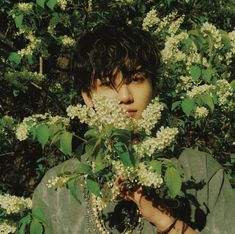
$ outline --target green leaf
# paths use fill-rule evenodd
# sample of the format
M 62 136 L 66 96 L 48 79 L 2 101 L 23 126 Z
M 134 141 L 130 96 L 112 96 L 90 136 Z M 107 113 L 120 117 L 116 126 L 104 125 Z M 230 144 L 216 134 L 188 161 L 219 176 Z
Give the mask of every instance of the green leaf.
M 182 181 L 182 180 L 178 171 L 173 167 L 170 167 L 166 170 L 164 179 L 169 190 L 169 192 L 172 198 L 175 198 L 179 193 L 181 189 Z
M 132 167 L 133 165 L 133 163 L 130 156 L 129 152 L 124 152 L 120 154 L 119 155 L 120 159 L 124 165 L 124 166 L 128 167 Z
M 223 44 L 228 48 L 232 47 L 231 46 L 231 42 L 227 32 L 223 30 L 220 30 L 220 33 L 222 37 Z
M 41 221 L 46 223 L 47 221 L 47 219 L 43 212 L 41 208 L 35 208 L 37 209 L 33 209 L 32 212 L 33 217 L 34 217 Z
M 120 158 L 120 159 L 122 162 L 126 167 L 130 167 L 133 166 L 134 163 L 128 150 L 126 145 L 125 144 L 121 142 L 117 142 L 114 146 L 115 149 Z
M 100 191 L 99 184 L 95 181 L 91 179 L 87 179 L 87 187 L 89 191 L 90 192 L 96 195 L 96 196 L 100 196 Z
M 43 232 L 43 228 L 41 223 L 40 223 L 35 219 L 33 219 L 30 225 L 30 234 L 42 234 Z
M 116 140 L 121 142 L 125 142 L 126 144 L 131 141 L 131 131 L 130 131 L 126 129 L 120 129 L 114 128 L 113 131 L 112 136 L 113 136 L 117 137 L 115 138 Z
M 200 78 L 201 74 L 201 68 L 200 67 L 195 65 L 196 66 L 192 66 L 191 69 L 191 76 L 194 82 L 195 81 L 196 81 Z
M 61 124 L 53 124 L 49 126 L 50 138 L 53 139 L 56 134 L 60 131 L 64 129 L 63 128 Z
M 211 81 L 212 74 L 213 72 L 212 68 L 208 67 L 210 68 L 207 68 L 205 71 L 204 69 L 202 75 L 203 77 L 203 78 L 207 83 Z
M 98 134 L 96 130 L 94 129 L 89 129 L 84 135 L 85 138 L 92 138 L 90 137 L 94 138 L 97 138 Z
M 75 150 L 75 152 L 74 152 L 77 158 L 80 159 L 82 154 L 83 154 L 84 150 L 85 142 L 84 142 L 80 144 L 79 144 L 77 148 Z
M 233 80 L 230 84 L 233 90 L 235 90 L 235 80 Z
M 151 166 L 151 168 L 159 174 L 161 174 L 162 162 L 157 160 L 152 160 L 151 162 L 150 160 L 149 166 Z
M 49 130 L 48 126 L 46 124 L 42 124 L 38 126 L 36 130 L 36 135 L 38 140 L 42 147 L 43 149 L 46 144 L 49 138 L 50 133 Z
M 19 234 L 25 234 L 26 232 L 26 227 L 31 221 L 31 215 L 29 214 L 20 219 L 19 224 L 20 228 L 19 229 Z
M 89 175 L 92 174 L 92 170 L 91 166 L 86 163 L 81 162 L 77 165 L 76 170 L 78 173 L 87 174 Z
M 210 109 L 212 113 L 214 110 L 214 106 L 213 99 L 210 94 L 203 93 L 205 94 L 200 95 L 200 98 L 203 104 L 206 104 Z
M 188 117 L 194 108 L 195 104 L 195 103 L 193 99 L 191 98 L 187 98 L 183 100 L 182 103 L 182 109 L 184 113 L 185 113 Z
M 45 4 L 45 1 L 47 0 L 36 0 L 36 3 L 43 8 L 44 8 Z
M 52 10 L 54 10 L 54 8 L 57 2 L 57 0 L 50 0 L 47 2 L 47 6 Z
M 32 54 L 26 56 L 29 64 L 32 65 L 34 63 Z
M 21 56 L 15 52 L 13 52 L 9 55 L 8 60 L 9 60 L 17 64 L 18 65 L 21 61 Z
M 190 49 L 192 45 L 193 40 L 190 38 L 186 38 L 188 39 L 184 39 L 182 42 L 185 46 L 186 50 L 190 50 Z
M 95 162 L 95 166 L 93 172 L 96 173 L 97 173 L 105 168 L 105 163 L 103 159 L 104 154 L 104 150 L 101 148 L 97 156 L 96 157 Z
M 22 24 L 24 16 L 25 15 L 22 14 L 15 16 L 15 17 L 14 21 L 15 19 L 15 24 L 17 28 L 20 28 Z
M 66 155 L 71 155 L 72 151 L 72 135 L 73 137 L 72 133 L 65 131 L 67 132 L 62 133 L 59 137 L 60 141 L 60 150 Z
M 181 101 L 177 101 L 173 103 L 171 107 L 171 110 L 173 110 L 177 108 L 179 105 L 180 107 Z
M 77 195 L 77 183 L 76 178 L 74 178 L 72 179 L 67 182 L 68 186 L 68 188 L 73 198 L 80 204 L 81 204 L 81 202 Z

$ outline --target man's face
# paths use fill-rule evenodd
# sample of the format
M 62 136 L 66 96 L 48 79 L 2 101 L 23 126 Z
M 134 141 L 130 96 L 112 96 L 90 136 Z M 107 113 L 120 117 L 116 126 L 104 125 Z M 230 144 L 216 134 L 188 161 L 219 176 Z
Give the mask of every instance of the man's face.
M 93 106 L 91 99 L 92 95 L 100 95 L 105 96 L 110 98 L 114 98 L 118 100 L 123 109 L 127 111 L 127 115 L 136 119 L 140 119 L 142 111 L 146 108 L 153 96 L 153 89 L 152 82 L 146 75 L 146 73 L 142 72 L 137 66 L 137 70 L 133 71 L 128 81 L 124 81 L 122 72 L 118 71 L 114 71 L 113 74 L 115 78 L 113 83 L 113 85 L 109 79 L 103 81 L 99 79 L 95 80 L 94 86 L 91 90 L 91 97 L 86 93 L 82 92 L 82 95 L 87 106 Z

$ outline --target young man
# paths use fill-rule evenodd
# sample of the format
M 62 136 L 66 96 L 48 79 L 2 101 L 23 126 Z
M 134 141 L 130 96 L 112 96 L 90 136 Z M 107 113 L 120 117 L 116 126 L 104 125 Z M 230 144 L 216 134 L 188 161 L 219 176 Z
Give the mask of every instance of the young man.
M 141 30 L 128 27 L 117 28 L 104 26 L 86 34 L 80 39 L 74 57 L 74 75 L 86 105 L 92 106 L 92 95 L 99 94 L 111 98 L 115 98 L 119 101 L 122 108 L 126 110 L 129 117 L 138 119 L 155 94 L 157 79 L 157 72 L 160 60 L 158 48 L 150 34 Z M 136 205 L 144 220 L 141 225 L 136 222 L 132 222 L 135 217 L 130 215 L 130 223 L 136 223 L 129 232 L 149 234 L 154 233 L 165 233 L 174 234 L 181 233 L 190 234 L 197 233 L 196 229 L 205 234 L 232 234 L 235 221 L 234 194 L 221 166 L 211 157 L 204 153 L 190 149 L 183 152 L 179 159 L 184 171 L 185 177 L 189 182 L 193 178 L 196 183 L 205 182 L 200 188 L 186 188 L 189 196 L 189 209 L 186 216 L 183 220 L 177 219 L 160 207 L 154 206 L 152 201 L 146 198 L 141 188 L 134 192 L 127 191 L 122 194 L 124 200 L 117 203 L 115 207 L 110 207 L 107 211 L 104 233 L 125 233 L 125 226 L 121 217 L 123 213 L 119 212 L 121 205 L 128 206 Z M 88 194 L 78 187 L 77 192 L 82 204 L 77 203 L 65 187 L 56 191 L 47 188 L 46 183 L 53 176 L 57 176 L 62 169 L 73 170 L 78 161 L 74 159 L 66 162 L 50 170 L 36 189 L 33 198 L 33 209 L 41 208 L 47 217 L 47 224 L 45 228 L 45 233 L 55 234 L 100 233 L 93 212 Z

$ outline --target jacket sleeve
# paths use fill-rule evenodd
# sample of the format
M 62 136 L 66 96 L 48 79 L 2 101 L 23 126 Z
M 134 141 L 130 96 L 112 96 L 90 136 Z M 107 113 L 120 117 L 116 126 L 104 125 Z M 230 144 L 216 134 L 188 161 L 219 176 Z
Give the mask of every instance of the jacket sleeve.
M 60 234 L 85 233 L 86 224 L 85 219 L 87 211 L 85 203 L 82 192 L 78 190 L 77 193 L 81 201 L 80 205 L 71 195 L 68 189 L 64 188 L 60 188 L 56 190 L 53 188 L 48 188 L 47 186 L 48 180 L 57 175 L 65 168 L 71 168 L 76 164 L 76 160 L 70 160 L 50 170 L 49 170 L 35 190 L 33 196 L 33 209 L 41 209 L 46 218 L 45 230 L 45 234 Z
M 201 188 L 188 190 L 195 197 L 202 209 L 206 214 L 205 224 L 200 231 L 200 233 L 207 234 L 230 234 L 234 233 L 235 229 L 235 194 L 223 169 L 221 165 L 210 155 L 206 153 L 191 149 L 186 149 L 181 155 L 179 159 L 183 168 L 186 180 L 193 180 L 197 183 L 205 184 Z M 199 222 L 203 220 L 199 220 Z

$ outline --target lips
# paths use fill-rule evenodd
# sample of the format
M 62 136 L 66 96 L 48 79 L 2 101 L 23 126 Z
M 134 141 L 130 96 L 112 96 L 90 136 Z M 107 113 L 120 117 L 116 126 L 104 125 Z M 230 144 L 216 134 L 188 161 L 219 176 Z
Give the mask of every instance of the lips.
M 134 117 L 137 112 L 137 110 L 130 109 L 126 111 L 128 112 L 127 113 L 128 117 Z

